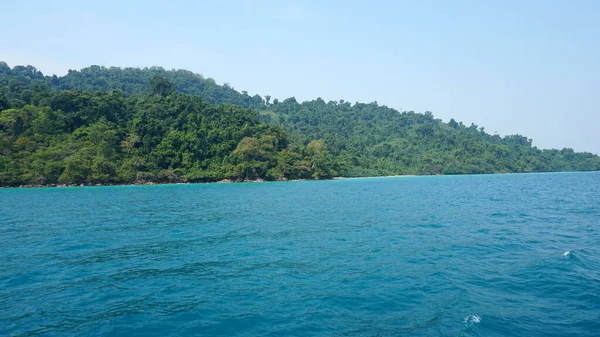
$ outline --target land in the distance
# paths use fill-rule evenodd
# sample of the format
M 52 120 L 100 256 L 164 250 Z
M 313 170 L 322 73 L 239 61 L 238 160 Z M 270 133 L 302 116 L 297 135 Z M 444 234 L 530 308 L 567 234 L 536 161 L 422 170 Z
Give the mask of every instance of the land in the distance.
M 369 176 L 573 171 L 600 170 L 600 157 L 590 153 L 577 153 L 571 149 L 551 150 L 534 148 L 530 139 L 519 135 L 505 136 L 491 135 L 475 125 L 466 126 L 454 119 L 445 124 L 430 113 L 401 112 L 373 102 L 369 104 L 316 100 L 299 103 L 293 97 L 280 101 L 269 96 L 252 96 L 185 70 L 166 70 L 157 67 L 140 69 L 92 66 L 63 76 L 45 76 L 32 66 L 16 66 L 12 68 L 0 61 L 0 186 L 97 185 L 197 182 L 313 179 Z

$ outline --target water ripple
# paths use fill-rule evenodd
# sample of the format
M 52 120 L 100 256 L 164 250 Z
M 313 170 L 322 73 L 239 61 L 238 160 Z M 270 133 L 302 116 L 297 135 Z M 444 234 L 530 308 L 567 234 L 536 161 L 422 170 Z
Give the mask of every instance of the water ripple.
M 187 185 L 10 190 L 0 191 L 0 336 L 129 336 L 133 335 L 342 336 L 597 336 L 600 329 L 600 227 L 600 174 L 594 173 L 423 177 L 255 184 Z

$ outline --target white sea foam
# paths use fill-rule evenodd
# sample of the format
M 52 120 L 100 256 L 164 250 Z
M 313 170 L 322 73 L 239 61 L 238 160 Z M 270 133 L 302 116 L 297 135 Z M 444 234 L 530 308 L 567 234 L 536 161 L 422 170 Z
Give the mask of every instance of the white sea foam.
M 477 324 L 481 322 L 481 317 L 478 315 L 469 315 L 464 318 L 464 323 L 467 328 L 469 328 L 475 324 Z

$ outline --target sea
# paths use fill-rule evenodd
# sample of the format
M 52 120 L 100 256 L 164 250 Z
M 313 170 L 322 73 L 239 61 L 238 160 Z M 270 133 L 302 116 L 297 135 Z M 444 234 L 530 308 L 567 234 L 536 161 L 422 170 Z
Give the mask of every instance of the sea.
M 590 173 L 558 173 L 368 178 L 288 182 L 12 189 L 0 189 L 0 336 L 600 336 L 600 172 Z

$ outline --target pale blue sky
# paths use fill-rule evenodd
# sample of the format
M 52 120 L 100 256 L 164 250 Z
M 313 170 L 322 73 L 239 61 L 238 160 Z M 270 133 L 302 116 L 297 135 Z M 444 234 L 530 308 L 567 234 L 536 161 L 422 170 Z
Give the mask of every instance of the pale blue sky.
M 496 131 L 502 135 L 519 133 L 534 139 L 534 145 L 543 148 L 571 147 L 579 151 L 600 152 L 600 111 L 597 104 L 600 91 L 600 1 L 272 1 L 103 1 L 94 3 L 83 1 L 27 1 L 3 0 L 0 9 L 0 58 L 10 65 L 31 64 L 47 74 L 65 74 L 68 69 L 79 69 L 90 65 L 183 68 L 214 78 L 219 83 L 229 83 L 236 89 L 281 99 L 294 95 L 299 100 L 315 99 L 376 102 L 398 109 L 422 112 L 429 110 L 444 121 L 454 118 L 468 125 L 473 122 L 492 133 Z

